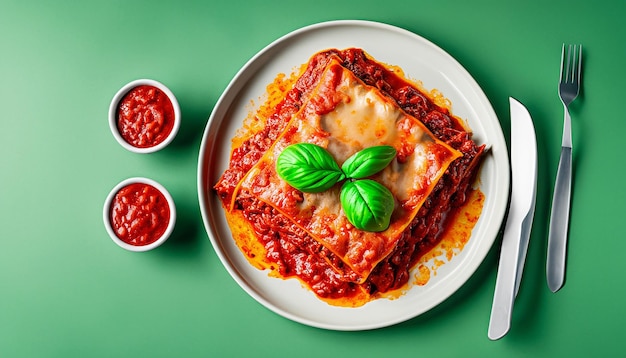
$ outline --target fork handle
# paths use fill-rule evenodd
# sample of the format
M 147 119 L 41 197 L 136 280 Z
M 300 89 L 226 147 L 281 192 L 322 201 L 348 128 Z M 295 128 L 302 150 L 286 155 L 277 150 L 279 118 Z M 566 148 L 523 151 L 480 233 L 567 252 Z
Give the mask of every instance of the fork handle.
M 552 292 L 556 292 L 563 286 L 565 274 L 565 266 L 567 246 L 571 191 L 572 173 L 572 150 L 571 146 L 562 146 L 555 184 L 550 221 L 547 256 L 546 272 L 548 285 Z

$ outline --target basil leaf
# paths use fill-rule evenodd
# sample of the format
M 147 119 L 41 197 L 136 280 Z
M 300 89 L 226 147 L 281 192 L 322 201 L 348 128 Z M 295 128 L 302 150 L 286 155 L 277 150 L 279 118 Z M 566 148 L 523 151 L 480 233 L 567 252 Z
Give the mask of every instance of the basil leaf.
M 293 187 L 303 192 L 313 193 L 317 193 L 325 191 L 329 189 L 334 185 L 345 178 L 345 176 L 332 156 L 327 150 L 317 145 L 309 143 L 298 143 L 289 146 L 283 150 L 277 159 L 276 166 L 276 170 L 280 177 Z
M 343 171 L 348 178 L 361 179 L 376 174 L 387 166 L 395 157 L 397 153 L 394 147 L 385 145 L 381 146 L 377 146 L 369 147 L 358 152 L 351 156 L 343 163 L 342 168 Z
M 342 187 L 340 197 L 341 204 L 347 218 L 357 229 L 372 232 L 378 232 L 386 230 L 389 226 L 391 217 L 394 207 L 394 199 L 392 193 L 383 185 L 373 180 L 367 179 L 353 181 L 347 181 Z

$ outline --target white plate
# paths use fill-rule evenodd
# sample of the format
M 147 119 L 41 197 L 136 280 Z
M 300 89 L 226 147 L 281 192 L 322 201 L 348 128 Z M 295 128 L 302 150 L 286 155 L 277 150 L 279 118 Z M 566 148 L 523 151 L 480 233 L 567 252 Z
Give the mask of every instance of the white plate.
M 258 53 L 237 73 L 218 101 L 207 123 L 199 153 L 198 184 L 200 207 L 206 230 L 218 256 L 234 280 L 250 295 L 267 308 L 288 319 L 319 328 L 338 330 L 361 330 L 378 328 L 398 323 L 420 315 L 443 301 L 461 287 L 477 269 L 489 251 L 497 235 L 506 210 L 509 188 L 509 167 L 507 150 L 501 127 L 488 99 L 472 77 L 457 61 L 440 48 L 418 35 L 390 25 L 366 21 L 331 21 L 310 26 L 294 31 L 277 40 Z M 467 120 L 478 143 L 487 143 L 491 148 L 480 173 L 480 186 L 486 198 L 482 214 L 465 248 L 449 262 L 437 269 L 437 274 L 424 286 L 414 286 L 406 294 L 395 300 L 379 299 L 359 308 L 333 307 L 319 300 L 296 280 L 284 280 L 273 278 L 251 266 L 234 243 L 218 198 L 211 189 L 228 165 L 232 137 L 252 108 L 251 101 L 259 105 L 267 85 L 280 73 L 289 74 L 316 52 L 330 48 L 341 48 L 360 47 L 378 60 L 388 64 L 400 66 L 408 77 L 422 81 L 425 89 L 437 89 L 452 102 L 452 113 Z

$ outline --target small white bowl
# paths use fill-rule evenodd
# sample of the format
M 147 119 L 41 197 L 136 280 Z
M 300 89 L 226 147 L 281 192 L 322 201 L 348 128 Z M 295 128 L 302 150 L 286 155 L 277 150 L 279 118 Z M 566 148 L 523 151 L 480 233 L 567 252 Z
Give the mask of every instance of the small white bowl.
M 113 135 L 120 145 L 131 152 L 140 153 L 150 153 L 158 151 L 166 147 L 175 137 L 179 129 L 181 120 L 180 106 L 175 96 L 169 88 L 157 81 L 149 79 L 139 79 L 131 82 L 122 87 L 115 95 L 110 103 L 108 117 L 110 129 Z M 167 95 L 173 107 L 174 113 L 174 121 L 172 130 L 166 138 L 161 142 L 153 146 L 143 148 L 134 146 L 126 141 L 119 132 L 117 124 L 118 119 L 117 116 L 119 104 L 123 97 L 134 88 L 143 85 L 153 86 L 157 88 Z
M 176 210 L 174 200 L 168 191 L 160 184 L 154 180 L 142 177 L 134 177 L 122 181 L 113 188 L 108 195 L 105 201 L 103 209 L 103 219 L 106 230 L 113 241 L 121 247 L 127 250 L 137 252 L 149 251 L 163 244 L 170 236 L 175 226 L 176 218 Z M 111 209 L 115 196 L 123 188 L 134 183 L 146 184 L 155 188 L 162 193 L 166 200 L 169 207 L 169 222 L 163 234 L 155 241 L 146 245 L 134 245 L 127 243 L 119 238 L 113 229 L 113 225 L 111 219 Z

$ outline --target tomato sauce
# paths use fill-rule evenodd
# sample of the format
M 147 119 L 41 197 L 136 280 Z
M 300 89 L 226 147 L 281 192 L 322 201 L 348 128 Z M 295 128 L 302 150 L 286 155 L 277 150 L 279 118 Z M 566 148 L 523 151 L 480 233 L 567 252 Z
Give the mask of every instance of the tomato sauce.
M 112 226 L 115 233 L 119 239 L 128 244 L 136 246 L 142 246 L 150 244 L 154 242 L 161 237 L 166 230 L 170 220 L 170 208 L 166 198 L 159 190 L 149 184 L 139 183 L 133 183 L 124 187 L 117 192 L 113 199 L 110 214 Z
M 163 142 L 173 130 L 175 117 L 174 108 L 171 101 L 165 93 L 156 87 L 148 85 L 142 85 L 134 88 L 125 95 L 120 102 L 118 108 L 118 118 L 117 127 L 123 139 L 130 144 L 139 148 L 147 148 L 155 146 Z

